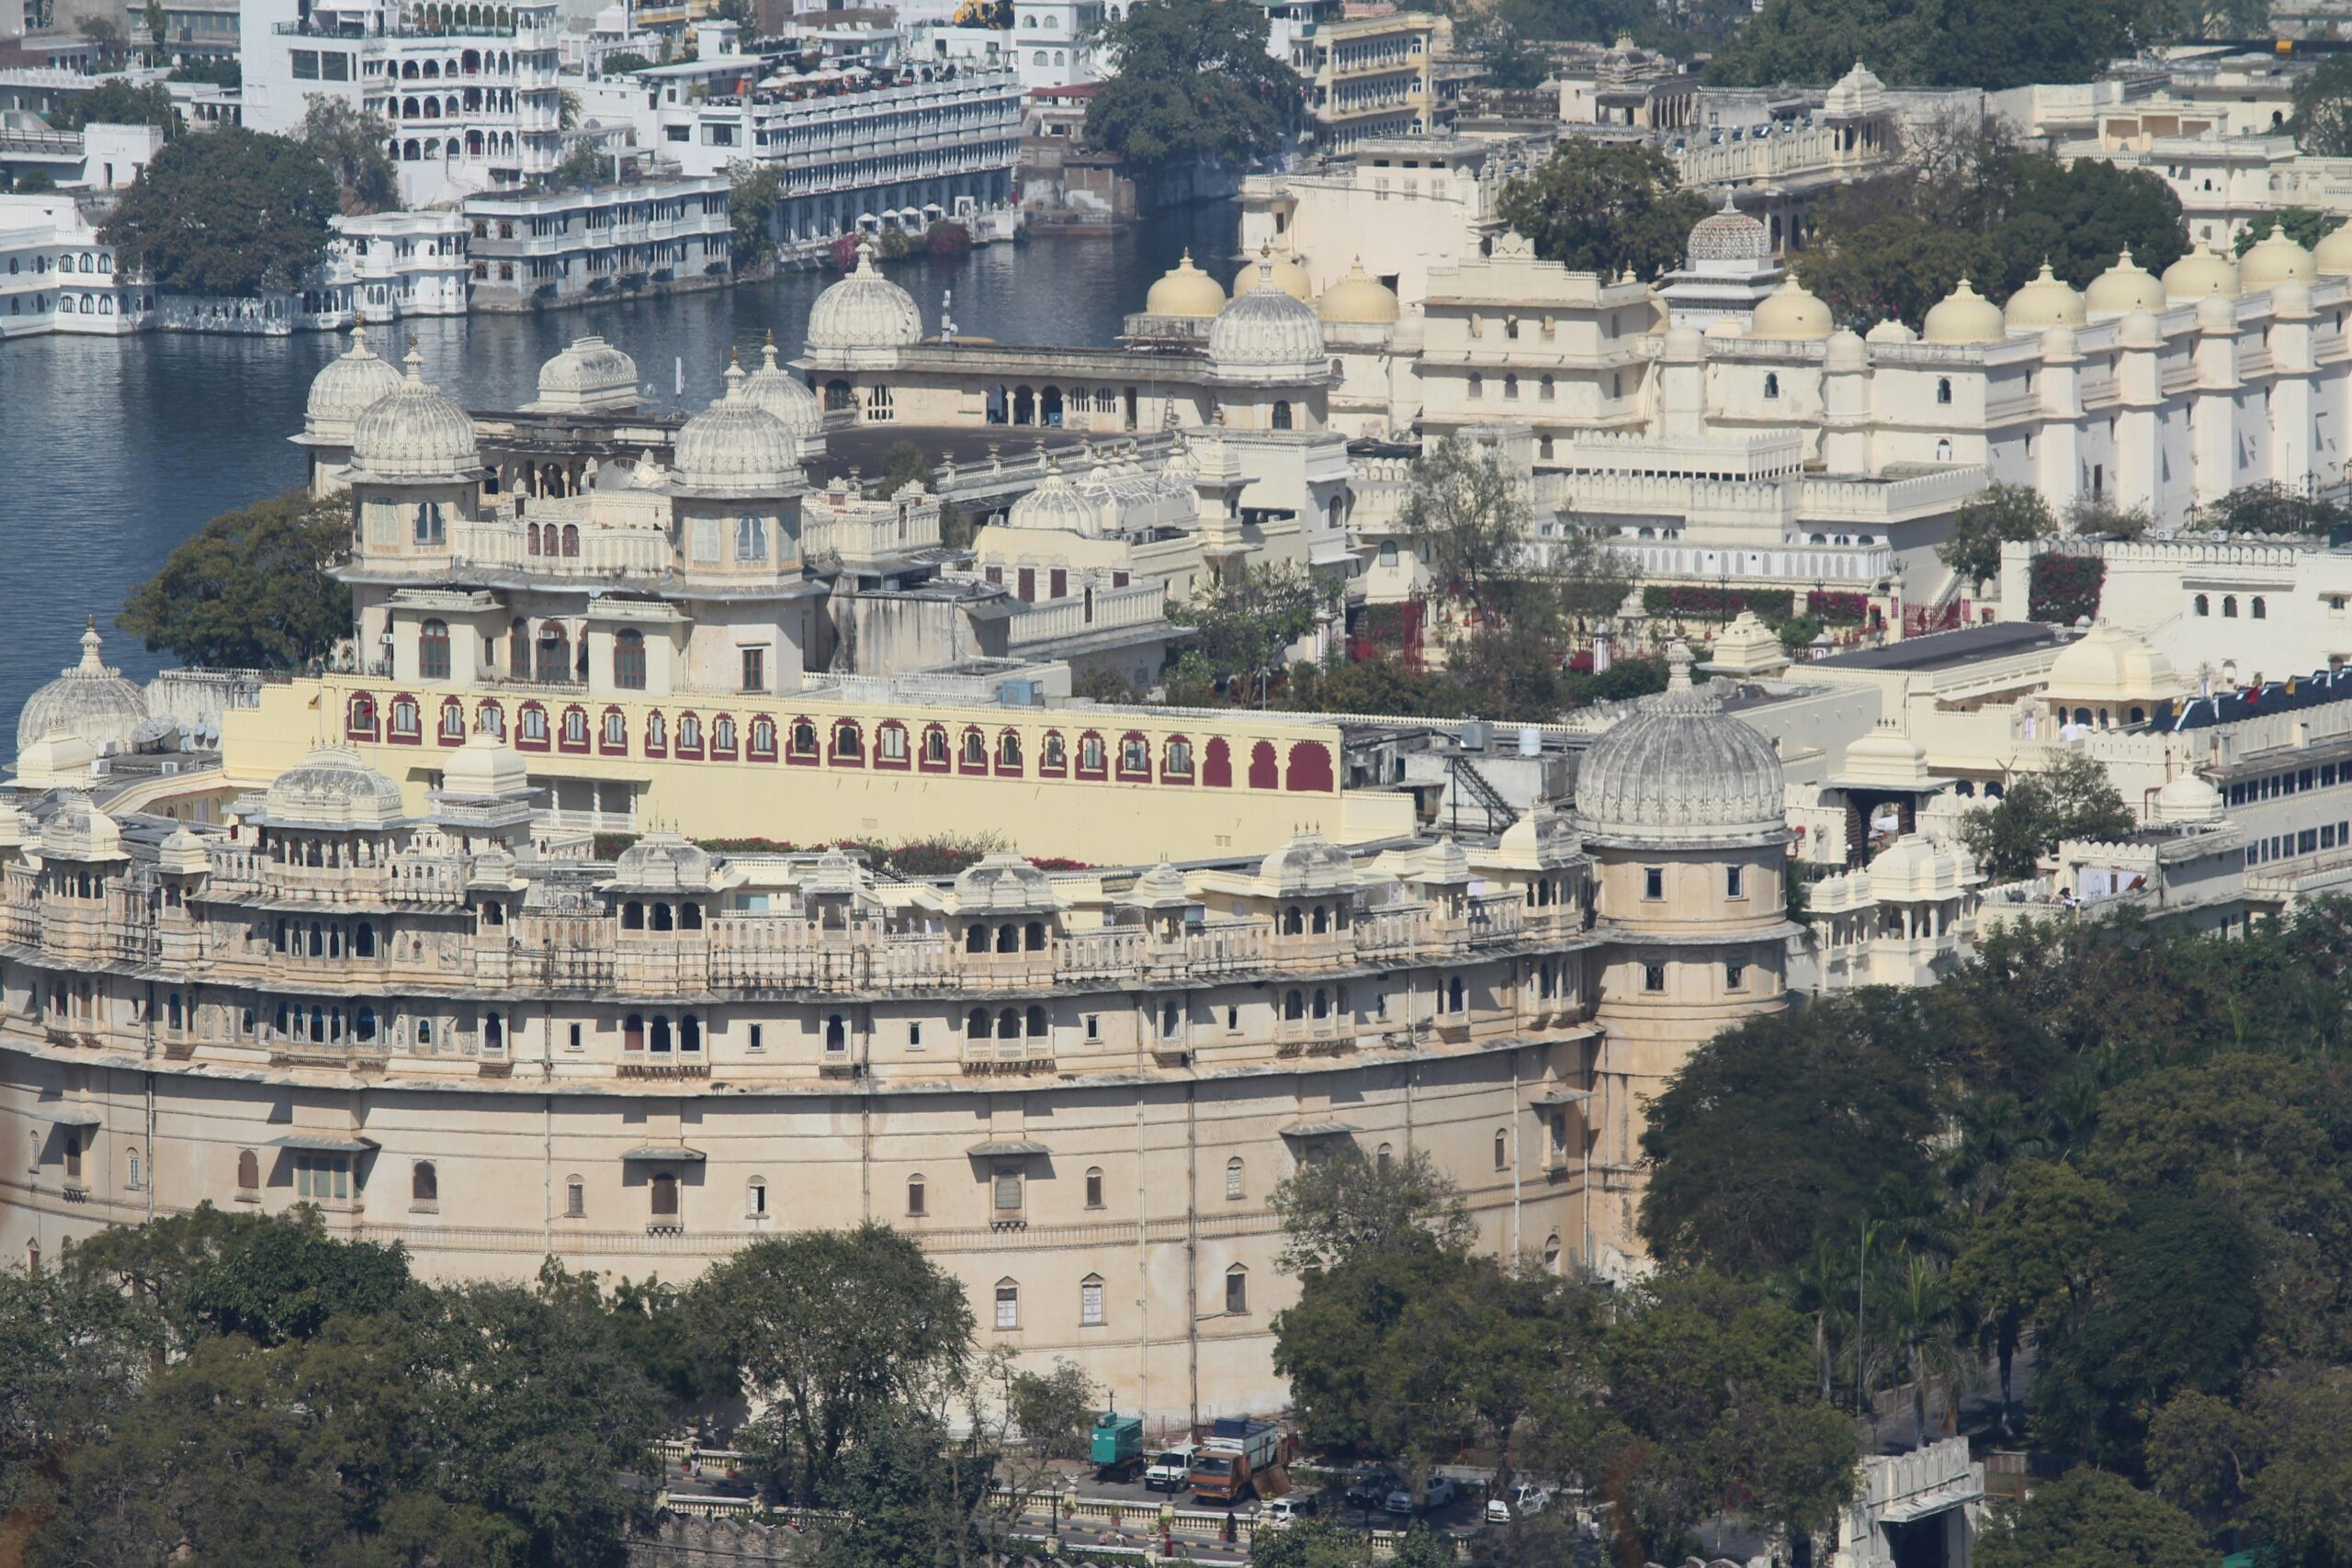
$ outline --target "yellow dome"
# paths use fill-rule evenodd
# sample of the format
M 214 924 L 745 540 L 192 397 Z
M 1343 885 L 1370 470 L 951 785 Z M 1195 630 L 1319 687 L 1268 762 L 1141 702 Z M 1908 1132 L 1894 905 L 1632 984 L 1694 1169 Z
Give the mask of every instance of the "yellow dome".
M 2084 297 L 2056 276 L 2046 259 L 2038 275 L 2012 295 L 2002 312 L 2006 324 L 2010 328 L 2040 331 L 2057 326 L 2079 327 L 2087 323 Z
M 2138 310 L 2155 312 L 2165 309 L 2165 291 L 2158 280 L 2134 261 L 2128 246 L 2121 251 L 2116 263 L 2088 285 L 2084 294 L 2087 313 L 2102 316 L 2120 315 Z
M 1781 287 L 1755 308 L 1748 335 L 1755 339 L 1780 341 L 1815 341 L 1828 338 L 1835 325 L 1826 303 L 1803 288 L 1792 275 L 1785 279 Z
M 2060 653 L 2053 662 L 2042 694 L 2045 701 L 2066 704 L 2148 705 L 2183 694 L 2185 689 L 2167 659 L 2137 635 L 2101 620 Z
M 1364 272 L 1360 257 L 1347 276 L 1324 292 L 1316 304 L 1317 315 L 1326 323 L 1388 324 L 1399 320 L 1399 302 L 1395 293 Z
M 1186 249 L 1178 266 L 1164 274 L 1148 290 L 1144 312 L 1158 316 L 1207 319 L 1215 317 L 1227 302 L 1225 291 L 1212 276 L 1195 265 Z
M 1921 341 L 1933 344 L 1958 345 L 2000 342 L 2006 338 L 2006 325 L 2001 310 L 1974 290 L 1969 279 L 1962 277 L 1951 294 L 1929 310 L 1922 321 Z
M 2352 220 L 2339 225 L 2320 239 L 2312 253 L 2316 270 L 2321 273 L 2336 276 L 2352 275 Z
M 2282 225 L 2275 221 L 2269 235 L 2251 246 L 2239 260 L 2240 282 L 2245 293 L 2267 291 L 2290 279 L 2307 284 L 2316 280 L 2318 269 L 2312 254 L 2284 233 Z
M 2166 269 L 2161 280 L 2167 302 L 2189 300 L 2211 297 L 2236 298 L 2240 291 L 2239 266 L 2201 244 Z
M 1276 254 L 1270 244 L 1261 249 L 1261 257 L 1248 262 L 1236 276 L 1231 289 L 1232 298 L 1238 299 L 1260 286 L 1261 261 L 1272 261 L 1271 281 L 1277 287 L 1303 303 L 1312 303 L 1314 296 L 1310 281 L 1304 268 L 1287 254 Z

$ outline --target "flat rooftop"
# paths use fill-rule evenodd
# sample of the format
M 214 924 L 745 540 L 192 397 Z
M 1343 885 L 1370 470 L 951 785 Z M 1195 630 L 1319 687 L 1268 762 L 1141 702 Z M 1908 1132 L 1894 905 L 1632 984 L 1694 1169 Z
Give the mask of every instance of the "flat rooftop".
M 1835 655 L 1803 668 L 1898 671 L 1947 670 L 1993 659 L 2010 657 L 2063 641 L 2063 628 L 2034 622 L 1997 622 L 1901 640 L 1876 648 Z

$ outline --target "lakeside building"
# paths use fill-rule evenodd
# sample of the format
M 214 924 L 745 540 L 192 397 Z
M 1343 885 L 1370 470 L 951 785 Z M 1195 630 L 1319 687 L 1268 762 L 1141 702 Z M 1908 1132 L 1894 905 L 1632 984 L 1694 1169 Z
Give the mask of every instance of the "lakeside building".
M 551 190 L 493 190 L 469 195 L 463 203 L 463 221 L 469 231 L 470 301 L 476 308 L 514 310 L 612 296 L 722 286 L 733 280 L 729 181 L 723 175 L 660 176 Z
M 120 336 L 143 330 L 155 309 L 155 288 L 145 276 L 118 267 L 115 247 L 101 243 L 92 218 L 72 193 L 0 194 L 0 340 L 51 333 Z

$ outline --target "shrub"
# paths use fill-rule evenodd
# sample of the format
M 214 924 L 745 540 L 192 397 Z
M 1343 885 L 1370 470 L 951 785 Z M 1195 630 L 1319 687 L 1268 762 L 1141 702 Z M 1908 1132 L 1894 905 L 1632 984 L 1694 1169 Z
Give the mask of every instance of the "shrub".
M 2042 553 L 2032 560 L 2029 597 L 2029 616 L 2032 621 L 2066 626 L 2097 615 L 2106 570 L 2104 560 L 2095 557 Z

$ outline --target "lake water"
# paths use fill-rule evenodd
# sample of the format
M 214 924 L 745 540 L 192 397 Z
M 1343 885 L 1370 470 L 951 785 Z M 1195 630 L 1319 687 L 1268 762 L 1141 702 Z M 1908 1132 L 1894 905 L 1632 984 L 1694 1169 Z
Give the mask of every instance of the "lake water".
M 97 615 L 108 660 L 141 681 L 166 663 L 111 628 L 126 594 L 211 516 L 300 483 L 303 452 L 287 439 L 300 430 L 307 386 L 321 367 L 347 345 L 343 333 L 259 339 L 153 333 L 119 340 L 54 335 L 0 344 L 0 746 L 11 745 L 22 697 L 79 656 L 75 645 L 85 615 Z M 770 331 L 787 357 L 798 348 L 808 309 L 831 275 L 794 272 L 764 284 L 652 299 L 608 302 L 527 316 L 487 315 L 401 323 L 417 335 L 427 378 L 471 408 L 512 408 L 534 396 L 537 367 L 576 335 L 597 332 L 632 354 L 666 404 L 681 360 L 691 408 L 714 397 L 730 348 L 752 364 Z M 1236 209 L 1224 204 L 1179 209 L 1117 236 L 1035 236 L 1020 244 L 985 247 L 955 263 L 910 260 L 886 269 L 922 306 L 927 331 L 937 331 L 944 290 L 958 331 L 1018 344 L 1106 344 L 1185 248 L 1223 279 L 1238 267 Z

